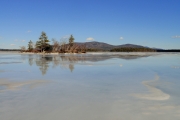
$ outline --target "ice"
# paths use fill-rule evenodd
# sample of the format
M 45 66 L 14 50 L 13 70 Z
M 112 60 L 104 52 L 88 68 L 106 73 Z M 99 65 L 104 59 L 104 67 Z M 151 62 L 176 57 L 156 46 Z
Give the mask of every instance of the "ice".
M 180 76 L 178 67 L 179 67 L 180 53 L 140 53 L 136 52 L 132 53 L 118 53 L 104 52 L 102 53 L 70 54 L 32 54 L 24 53 L 0 53 L 0 120 L 63 120 L 135 120 L 133 119 L 142 120 L 180 120 L 180 82 L 179 80 Z

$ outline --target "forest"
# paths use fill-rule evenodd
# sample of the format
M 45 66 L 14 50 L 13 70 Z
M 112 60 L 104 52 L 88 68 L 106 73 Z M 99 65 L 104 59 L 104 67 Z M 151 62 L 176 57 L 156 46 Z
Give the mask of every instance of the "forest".
M 156 52 L 156 50 L 148 48 L 143 48 L 145 47 L 141 48 L 132 48 L 128 47 L 125 47 L 121 48 L 115 48 L 110 50 L 110 52 Z

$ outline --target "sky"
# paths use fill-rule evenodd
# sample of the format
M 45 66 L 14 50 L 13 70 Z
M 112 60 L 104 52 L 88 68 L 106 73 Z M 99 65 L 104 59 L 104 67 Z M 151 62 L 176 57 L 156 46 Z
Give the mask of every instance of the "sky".
M 46 32 L 49 40 L 55 39 L 58 41 L 68 38 L 71 34 L 75 37 L 75 42 L 89 42 L 94 41 L 103 42 L 114 45 L 131 44 L 141 45 L 151 47 L 167 49 L 180 49 L 180 0 L 0 0 L 0 48 L 9 49 L 18 49 L 22 46 L 26 46 L 31 39 L 35 45 L 40 36 L 42 31 Z

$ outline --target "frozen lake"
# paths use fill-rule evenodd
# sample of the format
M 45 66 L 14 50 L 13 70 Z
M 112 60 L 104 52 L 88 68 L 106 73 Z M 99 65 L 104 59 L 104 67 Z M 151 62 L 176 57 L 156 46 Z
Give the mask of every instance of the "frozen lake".
M 180 120 L 180 53 L 98 53 L 76 54 L 64 54 L 44 55 L 30 54 L 6 53 L 2 52 L 0 55 L 0 120 Z

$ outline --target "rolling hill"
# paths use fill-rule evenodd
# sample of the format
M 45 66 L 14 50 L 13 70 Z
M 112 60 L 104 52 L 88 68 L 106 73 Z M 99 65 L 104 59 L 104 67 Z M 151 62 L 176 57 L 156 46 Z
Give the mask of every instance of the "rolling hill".
M 130 44 L 116 45 L 112 45 L 105 43 L 101 42 L 97 42 L 93 41 L 93 42 L 77 43 L 78 44 L 85 44 L 87 49 L 96 49 L 101 50 L 108 51 L 115 48 L 123 48 L 127 47 L 134 48 L 149 48 L 147 47 L 146 47 L 138 45 Z

